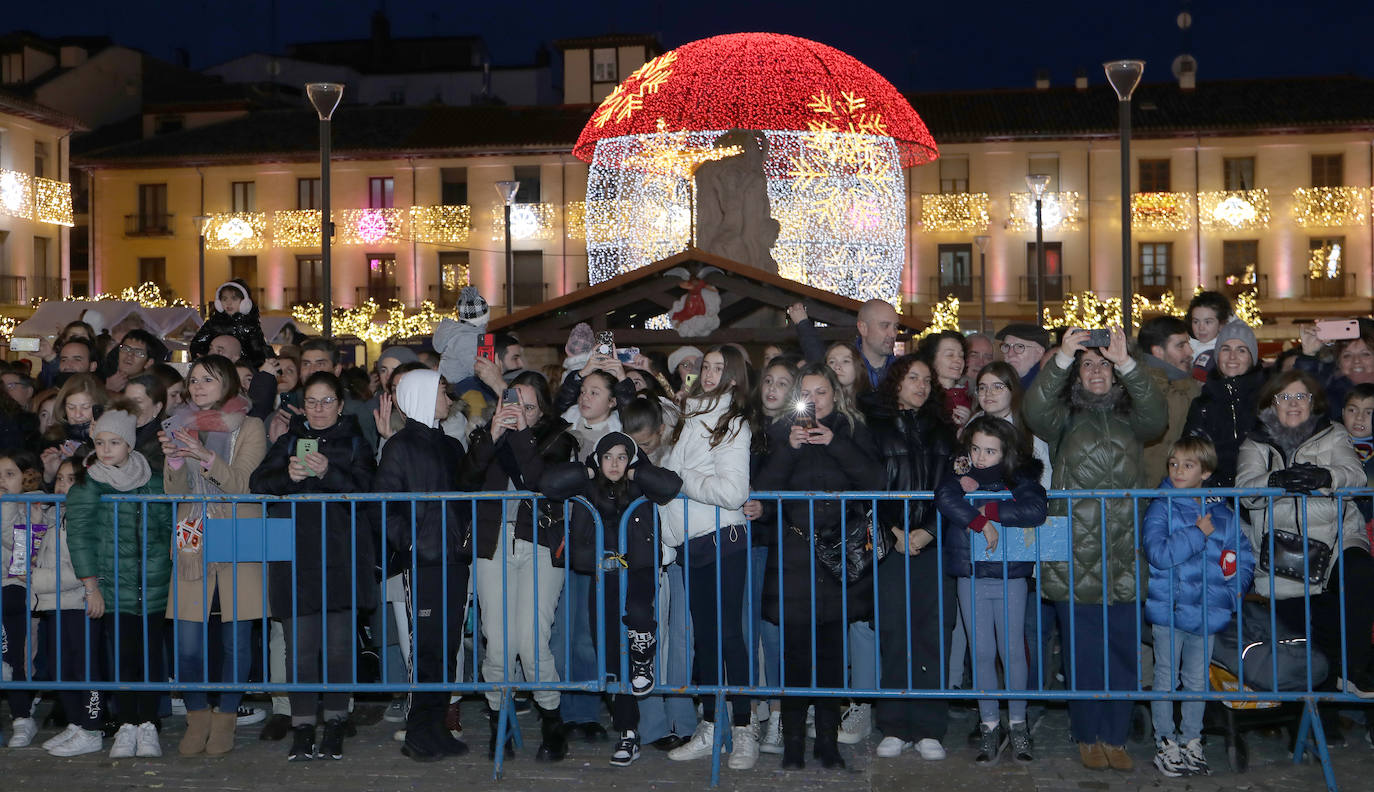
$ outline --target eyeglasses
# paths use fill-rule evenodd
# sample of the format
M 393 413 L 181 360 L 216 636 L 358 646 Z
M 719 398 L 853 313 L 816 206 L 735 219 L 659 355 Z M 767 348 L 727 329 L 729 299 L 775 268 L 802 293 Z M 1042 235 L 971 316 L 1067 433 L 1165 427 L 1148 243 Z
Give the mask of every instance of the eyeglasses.
M 134 347 L 124 344 L 120 344 L 118 348 L 120 353 L 138 359 L 146 359 L 149 355 L 147 350 Z
M 1306 402 L 1312 400 L 1312 394 L 1307 392 L 1289 393 L 1280 393 L 1275 395 L 1275 401 L 1287 401 L 1294 400 L 1300 402 Z
M 976 392 L 981 394 L 989 392 L 994 393 L 999 393 L 1007 390 L 1006 384 L 999 381 L 995 381 L 990 383 L 981 383 L 976 386 Z
M 320 399 L 308 398 L 304 399 L 304 403 L 307 408 L 314 409 L 326 408 L 335 404 L 339 401 L 337 397 L 330 397 Z
M 1008 344 L 1007 342 L 1000 345 L 1000 350 L 1004 356 L 1013 352 L 1018 355 L 1025 353 L 1029 347 L 1027 344 L 1021 343 Z

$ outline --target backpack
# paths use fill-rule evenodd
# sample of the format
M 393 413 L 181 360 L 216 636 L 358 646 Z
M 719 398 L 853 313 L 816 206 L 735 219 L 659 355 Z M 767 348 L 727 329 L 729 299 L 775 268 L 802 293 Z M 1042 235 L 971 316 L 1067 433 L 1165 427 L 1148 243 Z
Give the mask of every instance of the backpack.
M 1243 644 L 1238 646 L 1237 631 L 1233 625 L 1216 634 L 1212 660 L 1239 677 L 1241 668 L 1240 659 L 1244 660 L 1244 684 L 1255 690 L 1270 691 L 1304 691 L 1308 689 L 1308 659 L 1310 650 L 1311 678 L 1313 686 L 1320 685 L 1328 676 L 1330 668 L 1327 658 L 1314 642 L 1309 642 L 1302 629 L 1295 629 L 1281 618 L 1276 618 L 1274 625 L 1277 632 L 1271 635 L 1270 611 L 1267 602 L 1245 600 L 1239 615 Z

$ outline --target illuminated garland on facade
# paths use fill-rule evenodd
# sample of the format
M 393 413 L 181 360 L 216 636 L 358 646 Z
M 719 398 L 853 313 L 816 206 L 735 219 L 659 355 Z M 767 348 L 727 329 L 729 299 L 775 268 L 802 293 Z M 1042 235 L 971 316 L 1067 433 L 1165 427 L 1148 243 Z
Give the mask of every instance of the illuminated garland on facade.
M 34 182 L 35 190 L 35 219 L 39 222 L 72 227 L 74 223 L 71 187 L 70 183 L 35 176 Z
M 1133 194 L 1131 204 L 1132 229 L 1142 231 L 1185 231 L 1192 227 L 1192 195 L 1187 193 L 1163 192 L 1145 192 Z
M 204 229 L 206 250 L 256 251 L 264 248 L 266 237 L 266 213 L 262 212 L 215 213 L 208 217 Z
M 1294 201 L 1293 211 L 1295 222 L 1301 227 L 1314 227 L 1321 228 L 1360 225 L 1365 222 L 1365 209 L 1366 189 L 1357 187 L 1320 187 L 1316 188 L 1298 188 L 1293 191 Z
M 1308 279 L 1313 280 L 1334 280 L 1341 277 L 1343 256 L 1342 245 L 1339 241 L 1328 241 L 1310 250 L 1308 266 Z
M 440 206 L 413 206 L 409 208 L 411 226 L 415 241 L 438 244 L 461 244 L 467 242 L 470 236 L 471 226 L 470 207 L 463 205 L 442 205 Z
M 431 301 L 424 301 L 416 313 L 407 315 L 404 304 L 394 300 L 384 309 L 370 299 L 361 305 L 353 308 L 336 307 L 333 312 L 333 331 L 337 337 L 351 335 L 370 343 L 380 344 L 392 339 L 409 338 L 431 334 L 435 325 L 442 319 L 458 319 L 458 314 L 439 311 Z M 315 327 L 322 326 L 323 306 L 317 302 L 292 306 L 292 316 L 297 323 Z
M 952 231 L 957 232 L 981 232 L 987 228 L 989 221 L 988 209 L 989 197 L 987 193 L 938 193 L 921 195 L 921 219 L 923 230 L 930 232 Z
M 335 231 L 334 245 L 374 245 L 399 242 L 406 239 L 405 233 L 407 214 L 405 210 L 397 208 L 388 208 L 370 209 L 346 209 L 332 212 Z
M 553 204 L 543 203 L 518 203 L 511 206 L 511 240 L 537 240 L 546 241 L 554 238 L 553 231 L 557 224 L 557 210 Z M 492 205 L 492 224 L 491 241 L 504 241 L 504 204 L 496 203 Z
M 1045 230 L 1077 230 L 1081 218 L 1081 204 L 1080 195 L 1077 191 L 1045 192 L 1042 202 L 1042 223 Z M 1036 215 L 1034 194 L 1027 192 L 1009 194 L 1009 210 L 1006 229 L 1014 231 L 1034 231 L 1036 227 Z
M 28 174 L 10 170 L 0 170 L 0 214 L 28 220 L 32 220 L 34 207 L 33 194 L 33 178 Z
M 1270 217 L 1270 200 L 1267 188 L 1238 191 L 1218 191 L 1198 193 L 1199 223 L 1204 230 L 1219 231 L 1262 230 L 1268 228 Z
M 321 210 L 278 210 L 273 214 L 272 237 L 275 246 L 291 248 L 319 248 L 321 240 Z
M 586 240 L 586 219 L 587 203 L 583 201 L 574 201 L 565 204 L 565 232 L 568 238 L 574 240 Z

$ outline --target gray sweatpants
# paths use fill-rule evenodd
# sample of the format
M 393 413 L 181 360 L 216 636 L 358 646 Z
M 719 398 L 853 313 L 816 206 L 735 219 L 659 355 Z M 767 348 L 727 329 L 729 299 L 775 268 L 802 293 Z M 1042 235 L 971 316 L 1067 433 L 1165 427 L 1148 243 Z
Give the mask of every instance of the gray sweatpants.
M 281 619 L 287 652 L 286 682 L 312 683 L 321 681 L 322 655 L 326 664 L 329 684 L 349 684 L 353 682 L 353 664 L 356 653 L 355 622 L 353 610 L 346 610 Z M 293 692 L 289 694 L 293 726 L 315 724 L 316 709 L 322 699 L 325 722 L 347 715 L 350 692 L 327 691 L 323 695 L 313 692 Z
M 999 688 L 996 665 L 999 652 L 1007 675 L 1007 690 L 1026 689 L 1027 665 L 1024 630 L 1027 581 L 1023 578 L 979 578 L 959 577 L 957 581 L 960 615 L 973 656 L 973 689 L 991 690 Z M 999 721 L 999 701 L 995 699 L 980 699 L 978 703 L 981 722 L 994 723 Z M 1026 700 L 1009 700 L 1009 722 L 1020 722 L 1026 719 Z

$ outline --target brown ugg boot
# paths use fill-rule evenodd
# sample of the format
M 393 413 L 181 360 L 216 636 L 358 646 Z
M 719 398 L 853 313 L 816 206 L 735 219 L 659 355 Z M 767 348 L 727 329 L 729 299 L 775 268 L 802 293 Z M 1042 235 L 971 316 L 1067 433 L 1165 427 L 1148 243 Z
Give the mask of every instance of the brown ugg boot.
M 188 756 L 204 753 L 211 730 L 211 712 L 208 708 L 204 710 L 188 710 L 186 714 L 186 731 L 179 745 L 179 754 Z
M 233 749 L 237 717 L 236 711 L 225 712 L 213 711 L 210 715 L 210 730 L 208 739 L 205 745 L 205 751 L 207 755 L 216 756 L 226 754 Z

